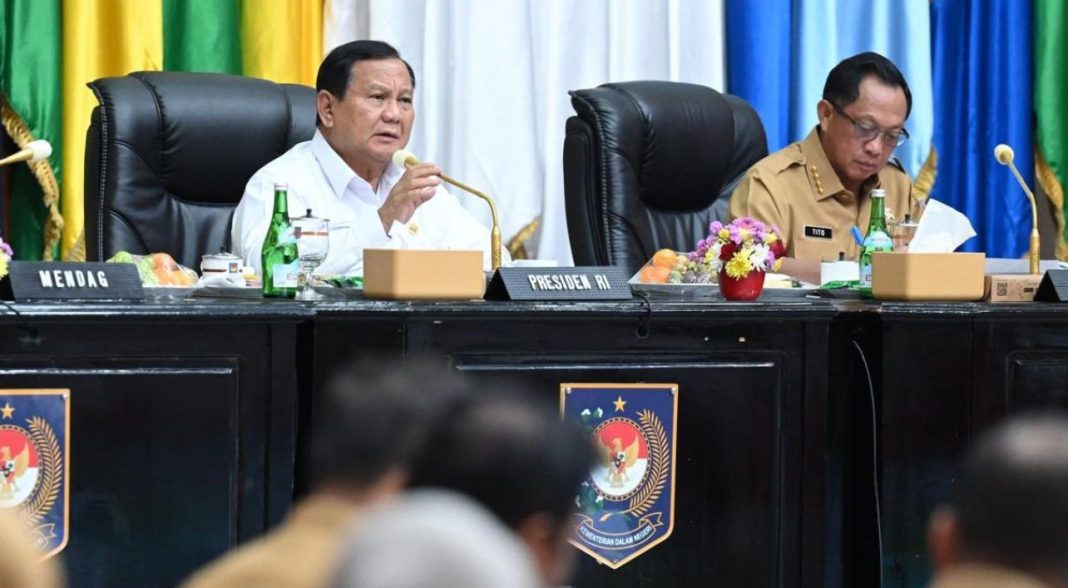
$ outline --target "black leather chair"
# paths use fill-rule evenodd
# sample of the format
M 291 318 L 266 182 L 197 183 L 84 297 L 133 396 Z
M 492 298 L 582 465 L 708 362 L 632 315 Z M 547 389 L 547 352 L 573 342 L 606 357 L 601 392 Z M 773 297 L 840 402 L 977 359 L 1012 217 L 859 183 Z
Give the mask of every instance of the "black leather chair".
M 744 100 L 698 85 L 672 82 L 642 81 L 610 84 L 570 93 L 577 115 L 567 120 L 564 148 L 564 189 L 569 236 L 575 265 L 617 265 L 633 273 L 661 247 L 689 252 L 706 234 L 712 220 L 726 220 L 728 197 L 746 170 L 767 154 L 766 136 L 758 115 Z
M 93 111 L 86 144 L 84 204 L 87 260 L 103 260 L 122 249 L 133 253 L 168 252 L 180 263 L 199 270 L 200 255 L 228 247 L 231 217 L 247 182 L 258 169 L 299 142 L 310 139 L 315 129 L 315 91 L 307 86 L 277 84 L 265 80 L 218 74 L 170 72 L 138 72 L 126 76 L 100 79 L 88 84 L 101 103 Z

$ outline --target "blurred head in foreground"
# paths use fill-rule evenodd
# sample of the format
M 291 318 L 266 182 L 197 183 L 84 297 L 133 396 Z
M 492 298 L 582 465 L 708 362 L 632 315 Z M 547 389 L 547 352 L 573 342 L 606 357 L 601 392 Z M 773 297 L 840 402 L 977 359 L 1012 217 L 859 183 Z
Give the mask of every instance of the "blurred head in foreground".
M 962 573 L 959 568 L 985 567 L 1026 574 L 1043 586 L 1068 586 L 1068 417 L 1061 414 L 1030 414 L 1011 419 L 982 435 L 967 453 L 953 500 L 932 514 L 929 537 L 932 559 L 939 576 Z M 983 572 L 986 577 L 996 572 Z
M 594 462 L 593 446 L 575 427 L 562 421 L 553 403 L 536 401 L 540 393 L 512 381 L 491 383 L 480 379 L 480 387 L 485 393 L 467 398 L 453 406 L 428 435 L 425 448 L 412 463 L 412 487 L 436 487 L 454 490 L 472 497 L 491 511 L 525 543 L 548 585 L 562 584 L 570 574 L 574 550 L 565 542 L 572 530 L 571 517 L 579 484 L 587 477 Z
M 0 588 L 59 588 L 65 585 L 56 557 L 40 562 L 40 554 L 32 548 L 31 539 L 25 528 L 13 513 L 0 512 L 0 578 Z
M 467 394 L 469 383 L 462 375 L 422 359 L 412 359 L 402 362 L 368 358 L 349 367 L 332 377 L 324 395 L 314 409 L 310 462 L 313 490 L 371 496 L 396 493 L 408 483 L 410 461 L 421 447 L 430 424 L 453 402 Z
M 333 584 L 334 588 L 420 588 L 431 586 L 438 588 L 535 588 L 541 584 L 538 572 L 530 555 L 514 533 L 484 507 L 470 498 L 452 491 L 426 489 L 410 492 L 369 514 L 343 548 L 341 568 Z

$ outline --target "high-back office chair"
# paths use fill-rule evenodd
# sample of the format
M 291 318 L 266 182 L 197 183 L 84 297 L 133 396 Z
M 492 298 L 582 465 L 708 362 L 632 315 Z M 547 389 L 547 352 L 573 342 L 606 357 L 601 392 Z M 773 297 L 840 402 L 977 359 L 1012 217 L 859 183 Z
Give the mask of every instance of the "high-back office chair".
M 201 255 L 229 246 L 230 220 L 247 182 L 258 169 L 299 142 L 310 139 L 315 129 L 315 93 L 313 88 L 229 75 L 174 72 L 137 72 L 126 76 L 100 79 L 88 84 L 101 103 L 93 111 L 86 141 L 84 210 L 87 260 L 105 260 L 120 249 L 133 253 L 168 252 L 181 264 L 198 269 Z
M 564 153 L 565 206 L 572 252 L 576 265 L 618 265 L 635 272 L 656 250 L 667 247 L 680 251 L 691 251 L 713 220 L 726 220 L 728 196 L 747 169 L 767 154 L 766 136 L 758 115 L 744 100 L 698 85 L 672 82 L 646 81 L 606 84 L 596 88 L 570 92 L 577 115 L 567 120 Z

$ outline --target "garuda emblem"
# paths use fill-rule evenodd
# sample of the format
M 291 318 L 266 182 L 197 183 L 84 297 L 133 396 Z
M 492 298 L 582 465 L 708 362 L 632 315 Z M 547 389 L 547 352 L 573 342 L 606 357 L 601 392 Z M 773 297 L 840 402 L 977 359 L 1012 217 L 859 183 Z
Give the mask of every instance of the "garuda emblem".
M 37 551 L 45 558 L 60 552 L 67 543 L 69 469 L 68 458 L 69 390 L 0 390 L 0 507 L 14 514 L 25 526 Z
M 564 417 L 577 423 L 588 433 L 599 454 L 599 460 L 576 496 L 575 530 L 570 543 L 611 568 L 618 568 L 668 538 L 673 528 L 675 461 L 675 434 L 678 390 L 675 384 L 612 385 L 608 384 L 561 384 L 561 400 Z

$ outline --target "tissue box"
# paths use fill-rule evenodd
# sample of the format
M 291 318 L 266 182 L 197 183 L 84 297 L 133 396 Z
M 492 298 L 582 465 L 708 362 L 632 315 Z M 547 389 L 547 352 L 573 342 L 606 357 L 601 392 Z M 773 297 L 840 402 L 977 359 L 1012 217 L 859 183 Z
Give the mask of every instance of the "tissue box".
M 986 276 L 984 299 L 994 302 L 1032 302 L 1043 276 L 1042 274 L 993 274 Z
M 395 299 L 459 299 L 466 300 L 483 298 L 487 281 L 483 272 L 483 252 L 475 250 L 364 249 L 364 295 L 368 298 Z
M 950 301 L 973 301 L 982 299 L 984 295 L 984 279 L 985 253 L 911 253 L 877 252 L 872 257 L 873 298 L 887 300 Z

